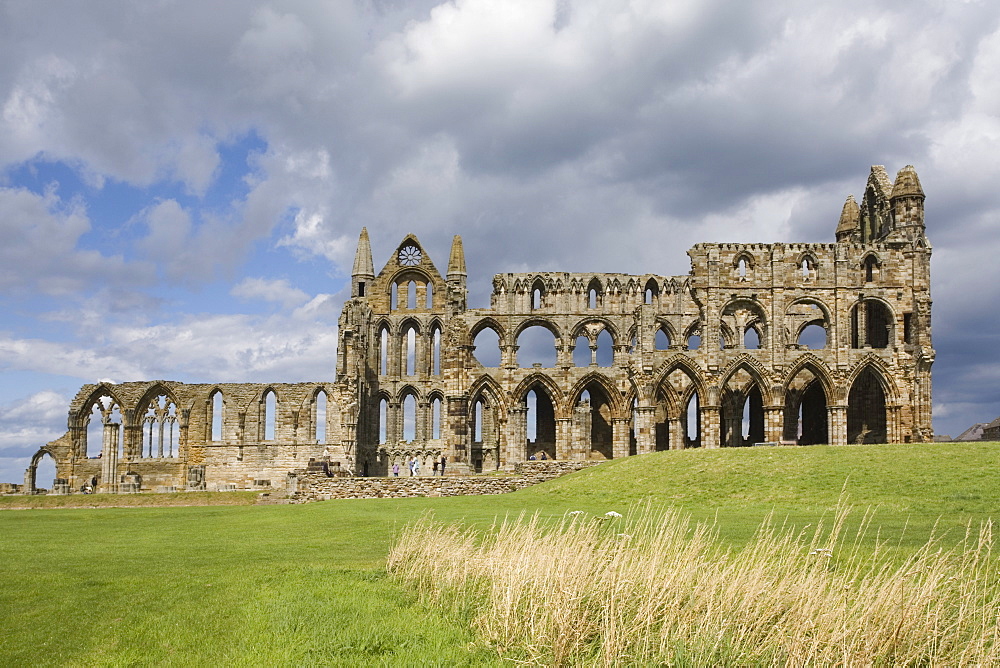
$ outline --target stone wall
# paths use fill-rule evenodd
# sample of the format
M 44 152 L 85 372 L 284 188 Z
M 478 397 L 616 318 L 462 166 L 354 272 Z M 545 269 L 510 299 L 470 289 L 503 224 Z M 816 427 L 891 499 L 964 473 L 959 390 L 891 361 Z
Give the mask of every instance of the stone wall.
M 455 475 L 420 477 L 330 477 L 320 474 L 301 471 L 288 474 L 289 497 L 296 503 L 336 499 L 431 497 L 504 494 L 546 481 L 600 463 L 587 461 L 531 461 L 519 463 L 511 475 Z

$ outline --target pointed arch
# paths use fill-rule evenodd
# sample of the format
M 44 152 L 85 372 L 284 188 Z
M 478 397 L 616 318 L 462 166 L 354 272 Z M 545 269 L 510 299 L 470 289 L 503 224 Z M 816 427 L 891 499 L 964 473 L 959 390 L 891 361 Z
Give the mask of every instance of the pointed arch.
M 472 384 L 469 390 L 469 398 L 483 394 L 485 392 L 490 394 L 503 414 L 506 414 L 509 409 L 506 399 L 506 394 L 502 389 L 499 383 L 491 376 L 484 374 L 475 380 Z
M 621 393 L 610 379 L 601 372 L 590 372 L 577 381 L 565 396 L 568 403 L 563 408 L 562 412 L 565 414 L 573 408 L 579 401 L 580 396 L 589 384 L 595 383 L 601 386 L 609 401 L 612 411 L 612 416 L 616 418 L 621 417 L 627 417 L 622 411 Z
M 654 373 L 655 380 L 654 385 L 657 389 L 667 380 L 668 376 L 678 369 L 684 372 L 692 381 L 696 387 L 699 396 L 706 397 L 707 386 L 700 367 L 688 357 L 684 355 L 677 354 L 669 358 L 662 364 L 658 368 Z
M 746 353 L 741 353 L 728 364 L 720 375 L 719 387 L 724 388 L 729 382 L 737 371 L 744 369 L 757 383 L 760 388 L 765 405 L 770 405 L 773 400 L 773 394 L 769 374 L 765 366 L 754 357 Z
M 832 401 L 837 395 L 831 372 L 823 360 L 813 353 L 804 353 L 793 362 L 781 381 L 781 386 L 787 389 L 798 374 L 804 370 L 810 371 L 821 384 L 828 399 Z
M 555 407 L 564 405 L 564 396 L 557 383 L 545 373 L 538 372 L 534 372 L 525 377 L 515 388 L 511 395 L 512 401 L 516 403 L 524 401 L 528 393 L 536 384 L 542 386 L 549 395 Z

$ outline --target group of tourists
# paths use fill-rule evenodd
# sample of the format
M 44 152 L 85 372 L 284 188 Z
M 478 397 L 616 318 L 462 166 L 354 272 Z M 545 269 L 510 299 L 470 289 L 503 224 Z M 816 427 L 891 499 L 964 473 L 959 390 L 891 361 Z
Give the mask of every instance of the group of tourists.
M 443 455 L 439 459 L 435 458 L 433 462 L 432 476 L 444 476 L 447 458 Z M 412 458 L 407 463 L 410 476 L 418 476 L 421 464 L 420 460 L 416 458 Z M 400 467 L 400 463 L 394 462 L 391 468 L 393 477 L 399 477 Z

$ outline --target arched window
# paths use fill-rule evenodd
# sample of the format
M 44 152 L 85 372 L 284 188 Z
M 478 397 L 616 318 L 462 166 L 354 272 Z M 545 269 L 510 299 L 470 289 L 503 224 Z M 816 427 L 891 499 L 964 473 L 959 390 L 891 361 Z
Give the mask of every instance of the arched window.
M 613 341 L 610 333 L 606 330 L 602 330 L 598 335 L 597 340 L 597 348 L 594 359 L 597 365 L 603 367 L 609 367 L 613 365 L 614 361 L 614 350 Z
M 387 441 L 387 426 L 388 422 L 387 407 L 387 402 L 384 398 L 379 401 L 379 417 L 378 424 L 379 444 L 385 444 Z
M 429 281 L 426 285 L 426 309 L 433 309 L 433 293 L 434 291 L 433 286 Z
M 317 443 L 327 443 L 327 410 L 328 398 L 325 390 L 320 390 L 316 395 L 314 402 L 315 426 L 315 438 Z
M 432 439 L 441 439 L 441 413 L 442 403 L 440 398 L 435 397 L 432 402 Z
M 223 435 L 224 401 L 222 392 L 216 389 L 212 394 L 210 405 L 211 417 L 210 421 L 211 429 L 211 440 L 216 442 L 223 441 Z
M 749 349 L 758 349 L 761 347 L 760 336 L 754 327 L 747 327 L 745 331 L 743 340 L 744 348 Z
M 877 258 L 873 255 L 868 255 L 863 261 L 862 265 L 865 277 L 865 282 L 873 282 L 879 279 L 878 272 L 880 266 Z
M 600 307 L 602 303 L 603 287 L 600 281 L 595 277 L 590 282 L 588 286 L 588 309 L 596 309 Z
M 87 421 L 85 453 L 88 458 L 96 458 L 102 455 L 104 448 L 115 449 L 121 454 L 123 450 L 124 432 L 123 434 L 121 411 L 116 402 L 108 395 L 104 395 L 97 399 L 93 406 Z
M 474 412 L 474 428 L 473 441 L 477 443 L 482 443 L 483 439 L 483 416 L 484 412 L 482 399 L 477 399 L 475 403 Z
M 440 366 L 441 331 L 438 326 L 433 329 L 432 340 L 432 349 L 431 372 L 434 375 L 440 375 L 441 371 Z
M 412 394 L 408 394 L 404 399 L 403 404 L 403 440 L 407 442 L 411 442 L 415 440 L 416 436 L 416 399 Z
M 380 333 L 380 347 L 379 366 L 381 375 L 386 375 L 388 371 L 389 335 L 388 330 L 383 328 Z
M 398 287 L 396 283 L 391 284 L 390 306 L 390 310 L 396 310 L 398 307 Z
M 646 282 L 644 293 L 644 304 L 653 304 L 655 299 L 659 296 L 659 287 L 655 279 L 651 278 Z
M 543 326 L 529 326 L 520 333 L 517 340 L 518 351 L 517 353 L 519 365 L 523 367 L 530 367 L 538 363 L 543 367 L 548 368 L 555 367 L 557 358 L 555 346 L 556 342 L 554 334 Z
M 590 340 L 585 336 L 579 336 L 576 341 L 573 353 L 573 357 L 574 365 L 580 367 L 590 365 L 591 361 Z
M 685 432 L 689 443 L 698 444 L 700 440 L 700 419 L 699 398 L 697 392 L 693 392 L 688 402 L 685 414 L 685 419 L 686 425 Z
M 662 327 L 656 330 L 654 344 L 655 350 L 668 350 L 670 345 L 669 337 L 666 331 Z
M 474 349 L 473 354 L 476 359 L 482 366 L 487 367 L 495 368 L 500 366 L 501 356 L 499 344 L 499 334 L 490 327 L 486 327 L 477 333 L 474 340 Z
M 143 456 L 163 458 L 176 456 L 178 452 L 179 429 L 176 406 L 172 400 L 165 395 L 159 395 L 149 403 L 143 419 Z
M 264 441 L 271 441 L 275 439 L 276 427 L 276 396 L 273 390 L 268 390 L 264 398 L 264 413 L 263 417 L 264 433 Z
M 827 331 L 821 324 L 810 324 L 805 327 L 801 331 L 797 342 L 799 346 L 809 349 L 824 349 L 827 344 Z
M 737 266 L 737 273 L 738 277 L 742 280 L 746 279 L 748 275 L 748 263 L 745 258 L 741 257 L 738 261 Z
M 697 334 L 693 334 L 688 337 L 687 346 L 688 350 L 696 350 L 700 347 L 701 341 L 701 336 Z
M 416 282 L 411 280 L 408 284 L 407 289 L 407 308 L 412 309 L 416 308 L 416 291 L 417 287 Z
M 543 281 L 539 278 L 534 281 L 531 291 L 531 310 L 537 310 L 542 308 L 545 295 L 545 286 Z
M 406 348 L 405 353 L 406 367 L 405 371 L 407 376 L 411 376 L 415 374 L 416 366 L 416 332 L 414 326 L 407 327 L 405 335 L 405 344 Z

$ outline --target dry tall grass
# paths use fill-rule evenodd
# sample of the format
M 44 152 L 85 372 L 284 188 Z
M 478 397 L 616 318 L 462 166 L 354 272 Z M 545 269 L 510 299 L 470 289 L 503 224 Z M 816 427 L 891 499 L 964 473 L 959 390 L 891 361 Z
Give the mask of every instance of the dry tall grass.
M 501 654 L 543 664 L 632 665 L 636 664 L 699 665 L 998 665 L 1000 597 L 990 524 L 969 533 L 957 548 L 945 549 L 933 538 L 901 564 L 863 538 L 872 520 L 867 513 L 854 539 L 843 539 L 846 511 L 839 510 L 828 527 L 819 526 L 810 534 L 766 522 L 742 550 L 724 549 L 711 526 L 694 524 L 677 512 L 655 513 L 647 508 L 625 518 L 568 515 L 560 525 L 543 524 L 537 517 L 506 520 L 485 533 L 437 523 L 429 518 L 407 528 L 391 552 L 387 567 L 422 595 L 472 619 L 475 627 Z

